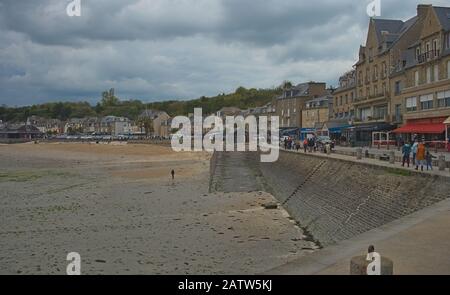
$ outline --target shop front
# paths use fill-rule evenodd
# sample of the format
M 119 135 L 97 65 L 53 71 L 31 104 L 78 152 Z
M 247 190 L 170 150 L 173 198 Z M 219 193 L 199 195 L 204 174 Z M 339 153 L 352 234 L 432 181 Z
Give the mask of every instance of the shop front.
M 374 134 L 389 134 L 395 127 L 387 123 L 368 123 L 366 124 L 362 124 L 342 129 L 342 131 L 345 137 L 346 135 L 351 146 L 372 146 L 374 139 Z
M 450 117 L 444 121 L 445 129 L 445 137 L 447 145 L 447 151 L 450 152 Z
M 449 119 L 446 117 L 437 117 L 435 118 L 428 118 L 408 120 L 406 124 L 399 128 L 394 130 L 393 133 L 397 134 L 403 142 L 410 142 L 416 140 L 416 139 L 426 143 L 429 147 L 433 147 L 439 149 L 444 149 L 447 147 L 448 137 L 448 125 L 444 123 Z

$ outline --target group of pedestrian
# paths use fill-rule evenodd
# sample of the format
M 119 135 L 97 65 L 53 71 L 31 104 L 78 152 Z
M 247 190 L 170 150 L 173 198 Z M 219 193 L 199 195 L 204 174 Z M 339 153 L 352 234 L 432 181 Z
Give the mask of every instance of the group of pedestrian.
M 402 164 L 403 168 L 407 163 L 407 167 L 410 167 L 410 159 L 412 153 L 412 165 L 415 166 L 415 169 L 418 170 L 420 165 L 421 172 L 426 165 L 427 170 L 433 170 L 433 166 L 432 163 L 435 156 L 431 154 L 429 150 L 423 141 L 420 141 L 416 139 L 411 143 L 405 142 L 402 147 L 402 156 L 403 154 Z

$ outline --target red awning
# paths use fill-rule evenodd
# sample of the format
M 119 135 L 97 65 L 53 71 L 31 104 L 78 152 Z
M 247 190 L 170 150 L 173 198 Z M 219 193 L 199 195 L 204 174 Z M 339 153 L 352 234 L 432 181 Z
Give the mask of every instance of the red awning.
M 407 124 L 391 132 L 398 133 L 408 133 L 427 134 L 440 134 L 445 132 L 445 126 L 443 123 L 437 124 L 433 124 L 429 123 L 431 124 Z

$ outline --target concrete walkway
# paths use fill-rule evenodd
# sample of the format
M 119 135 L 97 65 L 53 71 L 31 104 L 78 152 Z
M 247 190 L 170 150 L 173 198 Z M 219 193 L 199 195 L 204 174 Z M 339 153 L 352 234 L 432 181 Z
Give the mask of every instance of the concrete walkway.
M 351 156 L 337 153 L 327 154 L 318 151 L 316 152 L 306 154 L 321 157 L 340 159 L 346 161 L 350 161 L 358 163 L 363 163 L 371 165 L 399 169 L 407 171 L 411 173 L 428 174 L 446 177 L 450 177 L 450 170 L 448 167 L 443 171 L 439 171 L 438 167 L 434 166 L 433 170 L 427 171 L 425 166 L 423 171 L 416 171 L 413 165 L 410 166 L 410 168 L 406 167 L 402 167 L 401 162 L 396 162 L 395 164 L 391 164 L 387 161 L 383 161 L 376 159 L 363 157 L 361 160 L 357 160 L 355 156 Z M 303 150 L 299 150 L 298 152 L 294 150 L 287 150 L 287 152 L 298 153 L 304 153 Z M 350 152 L 356 152 L 355 148 L 347 151 Z M 340 152 L 339 148 L 337 151 Z M 364 155 L 364 149 L 363 152 Z
M 395 151 L 396 156 L 401 157 L 402 155 L 401 151 L 399 151 L 397 147 L 393 146 L 395 147 L 390 147 L 390 151 L 385 148 L 379 148 L 381 149 L 375 148 L 371 148 L 365 147 L 364 146 L 363 151 L 368 150 L 370 154 L 387 154 L 391 151 Z M 446 152 L 435 152 L 434 149 L 431 149 L 430 152 L 433 155 L 437 157 L 444 155 L 446 159 L 446 161 L 450 161 L 450 153 Z M 335 149 L 337 151 L 352 152 L 356 152 L 357 147 L 348 147 L 336 146 Z
M 269 271 L 264 274 L 271 274 L 306 275 L 310 274 L 333 275 L 345 275 L 349 273 L 351 257 L 367 254 L 368 245 L 374 245 L 377 252 L 382 256 L 388 257 L 394 261 L 394 275 L 431 275 L 435 274 L 450 275 L 450 198 L 427 208 L 378 228 L 367 232 L 356 237 L 326 248 L 302 258 Z

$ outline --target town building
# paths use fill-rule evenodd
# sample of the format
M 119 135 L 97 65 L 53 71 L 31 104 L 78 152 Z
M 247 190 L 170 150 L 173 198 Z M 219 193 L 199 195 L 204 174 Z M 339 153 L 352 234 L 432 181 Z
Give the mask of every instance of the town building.
M 311 130 L 314 132 L 322 129 L 324 123 L 328 121 L 331 115 L 332 109 L 332 104 L 333 96 L 329 95 L 316 98 L 306 101 L 305 107 L 302 111 L 302 130 Z
M 27 118 L 27 125 L 32 125 L 39 129 L 40 132 L 44 134 L 60 134 L 64 132 L 64 126 L 63 122 L 58 119 L 53 119 L 45 118 L 33 115 Z
M 342 75 L 339 79 L 339 86 L 333 93 L 333 100 L 332 109 L 333 119 L 343 119 L 352 120 L 355 116 L 355 108 L 354 103 L 356 96 L 356 70 L 352 70 Z
M 395 116 L 400 115 L 397 121 L 402 121 L 403 126 L 393 131 L 405 140 L 410 140 L 417 136 L 425 141 L 431 146 L 444 147 L 447 141 L 445 121 L 450 117 L 450 7 L 436 7 L 429 5 L 419 5 L 418 10 L 418 17 L 420 24 L 417 38 L 405 51 L 401 63 L 394 75 L 404 86 L 396 89 L 398 96 L 395 103 L 396 108 L 394 112 Z
M 153 125 L 154 135 L 160 137 L 168 138 L 170 136 L 171 132 L 171 124 L 168 123 L 171 123 L 171 117 L 165 112 L 159 112 L 155 119 L 153 121 Z
M 102 118 L 100 122 L 100 126 L 99 133 L 104 134 L 115 136 L 132 134 L 133 132 L 131 121 L 127 118 L 123 117 L 109 116 L 105 116 L 107 117 Z
M 152 127 L 152 132 L 151 132 L 153 136 L 166 137 L 166 138 L 170 136 L 171 132 L 171 118 L 167 113 L 163 111 L 147 109 L 141 113 L 138 119 L 138 121 L 143 119 L 147 119 L 151 121 Z
M 236 107 L 223 107 L 223 108 L 218 111 L 217 110 L 216 116 L 219 117 L 223 118 L 223 119 L 228 116 L 232 116 L 234 117 L 242 114 L 242 110 Z
M 326 83 L 316 82 L 310 82 L 306 83 L 302 83 L 291 87 L 286 87 L 283 91 L 282 95 L 278 96 L 274 101 L 275 113 L 280 119 L 280 129 L 287 129 L 291 128 L 293 129 L 302 128 L 302 111 L 306 106 L 306 102 L 312 99 L 324 96 L 329 94 L 329 92 L 326 88 Z
M 386 141 L 399 139 L 394 135 L 407 131 L 419 133 L 425 130 L 409 128 L 400 130 L 396 128 L 404 124 L 439 124 L 439 130 L 433 131 L 444 131 L 443 122 L 450 115 L 446 109 L 446 99 L 450 84 L 448 78 L 450 65 L 448 63 L 449 47 L 448 34 L 450 27 L 450 8 L 444 7 L 435 7 L 431 5 L 417 5 L 417 15 L 405 21 L 400 20 L 370 19 L 366 44 L 359 49 L 359 60 L 355 65 L 356 89 L 352 89 L 354 97 L 353 103 L 345 104 L 345 94 L 352 95 L 339 87 L 335 93 L 333 110 L 335 118 L 345 117 L 347 109 L 352 123 L 346 132 L 354 144 L 365 145 L 373 143 L 377 136 L 380 140 L 383 134 Z M 440 136 L 426 136 L 430 139 L 436 139 Z M 350 115 L 353 107 L 354 118 Z M 340 103 L 341 95 L 343 100 L 342 106 Z M 425 123 L 424 118 L 430 119 Z
M 0 139 L 4 140 L 17 139 L 21 139 L 30 140 L 34 139 L 41 138 L 43 134 L 42 133 L 38 128 L 32 125 L 24 124 L 4 124 L 2 128 L 0 130 Z

